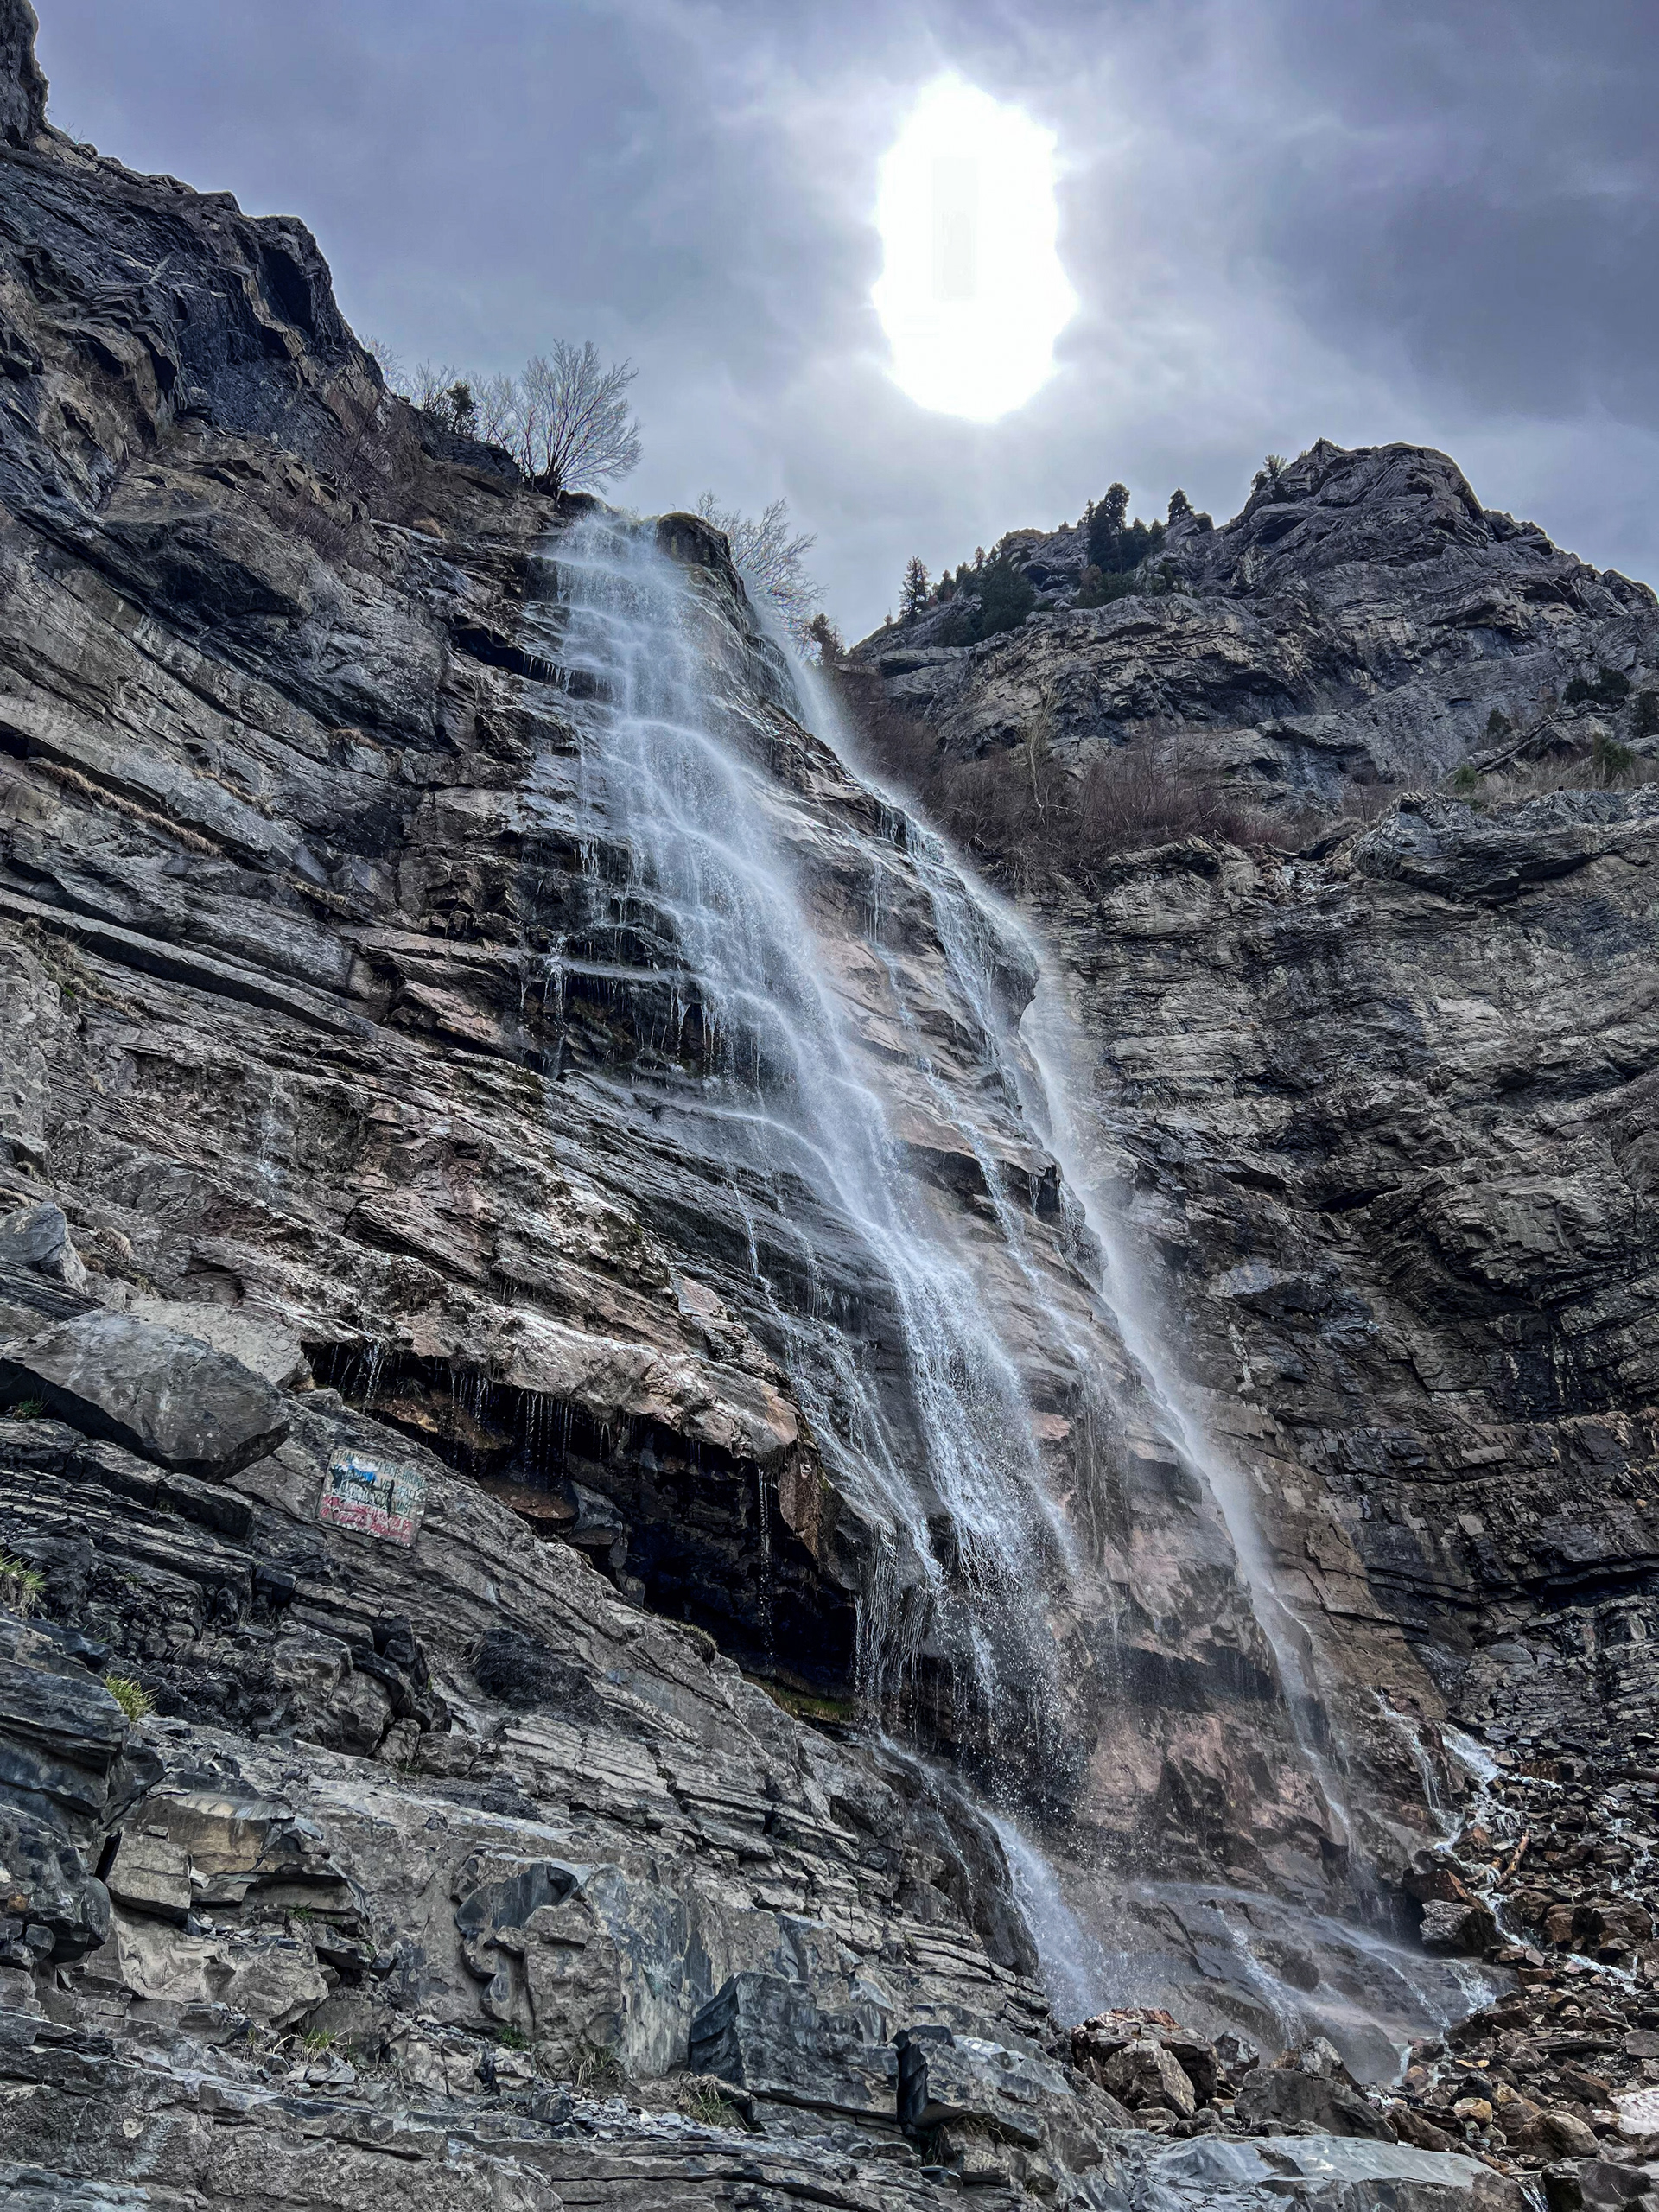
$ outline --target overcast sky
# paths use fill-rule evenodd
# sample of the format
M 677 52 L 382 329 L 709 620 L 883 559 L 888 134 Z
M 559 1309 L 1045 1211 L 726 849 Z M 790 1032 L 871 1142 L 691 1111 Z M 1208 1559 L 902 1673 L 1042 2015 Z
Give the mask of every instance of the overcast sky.
M 407 357 L 499 369 L 562 334 L 632 359 L 646 457 L 620 495 L 645 509 L 690 504 L 704 487 L 752 509 L 781 492 L 818 540 L 814 569 L 849 637 L 880 620 L 912 550 L 936 569 L 1018 525 L 1057 524 L 1120 477 L 1150 515 L 1178 482 L 1220 519 L 1236 512 L 1263 452 L 1413 438 L 1452 452 L 1486 503 L 1529 517 L 1595 563 L 1659 578 L 1658 6 L 1647 0 L 37 0 L 53 122 L 134 166 L 234 193 L 250 213 L 297 213 L 319 236 L 347 319 Z M 1062 259 L 1080 302 L 1047 386 L 1021 410 L 987 427 L 925 412 L 893 387 L 869 294 L 882 257 L 872 222 L 878 163 L 923 86 L 950 68 L 1058 135 Z

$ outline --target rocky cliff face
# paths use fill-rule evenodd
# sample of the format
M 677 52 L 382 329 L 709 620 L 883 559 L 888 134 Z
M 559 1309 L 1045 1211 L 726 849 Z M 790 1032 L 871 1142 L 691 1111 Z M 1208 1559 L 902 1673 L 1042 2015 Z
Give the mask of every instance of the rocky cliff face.
M 1642 709 L 1639 695 L 1659 683 L 1659 616 L 1650 588 L 1560 551 L 1537 526 L 1484 508 L 1447 456 L 1407 444 L 1346 452 L 1323 440 L 1258 487 L 1233 522 L 1211 530 L 1191 515 L 1176 518 L 1127 596 L 1091 610 L 1076 605 L 1085 554 L 1081 530 L 1016 534 L 1017 562 L 1040 582 L 1038 610 L 1020 628 L 973 647 L 941 645 L 954 609 L 938 606 L 915 622 L 877 632 L 855 650 L 854 661 L 879 673 L 893 704 L 925 718 L 949 754 L 966 758 L 1027 743 L 1034 731 L 1070 766 L 1109 748 L 1154 747 L 1271 807 L 1316 803 L 1333 810 L 1361 791 L 1417 787 L 1457 769 L 1578 754 L 1600 734 L 1650 758 L 1659 740 L 1659 711 Z
M 1093 612 L 1074 608 L 1078 533 L 1021 540 L 1046 601 L 1020 630 L 970 648 L 939 645 L 944 610 L 865 641 L 853 660 L 949 760 L 1046 747 L 1102 777 L 1149 753 L 1301 818 L 1288 840 L 1262 824 L 1249 849 L 1193 837 L 1140 851 L 1069 845 L 1028 903 L 1056 955 L 1039 1019 L 1073 1122 L 1062 1154 L 1113 1251 L 1120 1306 L 1168 1362 L 1167 1391 L 1190 1410 L 1189 1454 L 1237 1488 L 1268 1550 L 1269 1579 L 1305 1634 L 1351 1805 L 1439 1791 L 1449 1720 L 1535 1764 L 1643 1741 L 1652 1712 L 1656 1327 L 1649 1287 L 1656 1231 L 1645 1128 L 1656 1054 L 1652 1008 L 1656 612 L 1650 591 L 1558 553 L 1535 528 L 1485 511 L 1445 457 L 1403 447 L 1349 454 L 1321 443 L 1255 493 L 1236 521 L 1213 531 L 1182 520 L 1125 598 Z M 1074 1893 L 1101 1895 L 1080 1853 Z M 980 858 L 1005 861 L 991 827 Z
M 1248 2124 L 1203 2033 L 1157 2044 L 1149 2012 L 1073 2048 L 1039 1981 L 1033 1923 L 1071 2012 L 1184 1990 L 1206 2024 L 1291 2041 L 1327 2028 L 1361 2072 L 1389 2069 L 1390 2038 L 1472 2000 L 1417 1948 L 1409 1862 L 1433 1832 L 1419 1768 L 1464 1677 L 1440 1664 L 1442 1615 L 1376 1605 L 1304 1670 L 1173 1376 L 1146 1358 L 1109 1205 L 1086 1220 L 1078 1197 L 1103 1158 L 1177 1212 L 1193 1174 L 1101 1078 L 1046 1098 L 1033 1058 L 1077 1047 L 1031 939 L 971 892 L 937 841 L 848 766 L 753 612 L 721 540 L 685 516 L 641 527 L 534 493 L 506 461 L 394 402 L 341 320 L 309 234 L 93 156 L 46 129 L 28 10 L 0 0 L 0 2063 L 9 2082 L 0 2174 L 21 2202 L 326 2203 L 924 2203 L 954 2176 L 996 2203 L 1184 2204 L 1388 2185 L 1402 2206 L 1516 2201 L 1486 2165 L 1404 2144 L 1357 2089 L 1309 2091 L 1326 2132 L 1287 2147 L 1274 2094 Z M 1440 817 L 1397 817 L 1365 866 L 1338 855 L 1295 885 L 1403 901 L 1464 865 Z M 1228 1385 L 1209 1308 L 1167 1314 L 1247 1464 L 1294 1488 L 1279 1403 Z M 1559 870 L 1487 850 L 1475 874 L 1574 895 L 1631 842 L 1593 808 L 1558 825 Z M 1122 1038 L 1122 931 L 1057 910 L 1083 1028 Z M 1273 897 L 1233 855 L 1192 855 L 1195 933 Z M 1364 1581 L 1351 1516 L 1310 1514 L 1348 1537 L 1319 1595 Z M 1162 912 L 1168 855 L 1125 875 L 1127 908 Z M 1027 1839 L 1036 1830 L 1093 1916 L 1095 1951 Z M 1368 1680 L 1431 1726 L 1423 1746 L 1356 1695 Z M 1289 1199 L 1269 1272 L 1310 1272 Z M 1312 1404 L 1367 1386 L 1319 1370 Z

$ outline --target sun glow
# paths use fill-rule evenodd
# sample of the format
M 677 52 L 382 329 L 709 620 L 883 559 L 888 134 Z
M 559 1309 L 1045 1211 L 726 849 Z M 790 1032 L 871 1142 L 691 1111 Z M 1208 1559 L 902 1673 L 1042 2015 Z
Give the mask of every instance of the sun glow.
M 1058 257 L 1054 134 L 956 78 L 946 78 L 926 88 L 882 164 L 876 216 L 887 256 L 873 298 L 892 346 L 893 378 L 910 397 L 931 410 L 988 422 L 1026 404 L 1053 372 L 1053 344 L 1077 305 Z

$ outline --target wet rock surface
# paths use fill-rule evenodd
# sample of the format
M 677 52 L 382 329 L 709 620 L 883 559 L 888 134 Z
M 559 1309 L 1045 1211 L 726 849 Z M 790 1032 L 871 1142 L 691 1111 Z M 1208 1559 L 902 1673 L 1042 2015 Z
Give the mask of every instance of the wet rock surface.
M 1367 1829 L 1367 1855 L 1400 1875 L 1467 1784 L 1442 1729 L 1497 1725 L 1624 1741 L 1652 1715 L 1654 1392 L 1653 1201 L 1639 1148 L 1659 1048 L 1646 981 L 1656 951 L 1646 882 L 1653 793 L 1560 792 L 1482 814 L 1452 798 L 1419 798 L 1320 858 L 1298 860 L 1191 844 L 1123 859 L 1105 898 L 1057 901 L 1047 912 L 1068 963 L 1084 1147 L 1100 1166 L 1096 1197 L 1150 1332 L 1177 1354 L 1197 1421 L 1253 1503 L 1277 1586 L 1319 1649 L 1339 1758 L 1361 1785 L 1351 1802 L 1394 1807 L 1388 1826 Z M 1125 1604 L 1134 1610 L 1176 1538 L 1155 1503 L 1138 1514 L 1126 1548 Z M 1424 1937 L 1444 1957 L 1482 1947 L 1459 1900 L 1422 1898 Z M 1562 871 L 1547 855 L 1580 850 L 1592 856 Z
M 968 1359 L 953 1337 L 919 1381 L 903 1356 L 913 1289 L 876 1258 L 857 1211 L 789 1162 L 734 1165 L 725 1100 L 710 1100 L 707 995 L 670 899 L 644 895 L 624 802 L 600 775 L 606 685 L 572 657 L 570 585 L 588 515 L 533 493 L 499 454 L 448 438 L 389 397 L 338 315 L 311 240 L 49 136 L 0 162 L 0 262 L 19 349 L 0 459 L 0 1000 L 6 1043 L 0 1114 L 0 1336 L 10 1348 L 8 1478 L 28 1499 L 52 1610 L 106 1642 L 168 1717 L 304 1726 L 358 1756 L 426 1710 L 416 1673 L 388 1656 L 381 1619 L 283 1607 L 306 1561 L 238 1560 L 256 1514 L 233 1463 L 359 1486 L 340 1510 L 374 1513 L 373 1482 L 331 1465 L 354 1446 L 327 1393 L 396 1433 L 367 1458 L 425 1468 L 429 1452 L 532 1533 L 592 1562 L 620 1600 L 681 1621 L 834 1727 L 879 1677 L 891 1723 L 1052 1827 L 1104 1797 L 1126 1873 L 1142 1853 L 1332 1904 L 1327 1826 L 1214 1504 L 1182 1476 L 1098 1300 L 1096 1255 L 1021 1094 L 1017 1020 L 1036 981 L 1031 950 L 969 899 L 944 859 L 814 734 L 716 537 L 682 518 L 642 535 L 671 574 L 714 726 L 823 953 L 810 967 L 848 1041 L 832 1082 L 880 1095 L 906 1235 L 948 1243 L 994 1329 Z M 1019 1621 L 938 1620 L 936 1593 L 975 1584 L 931 1462 L 988 1372 L 1015 1398 L 1027 1474 L 1052 1503 L 1002 1516 L 1027 1541 Z M 22 1345 L 60 1329 L 111 1345 L 167 1331 L 169 1362 L 236 1361 L 294 1408 L 288 1441 L 255 1418 L 224 1451 L 92 1405 L 89 1366 L 30 1370 Z M 598 1694 L 545 1622 L 489 1622 L 538 1648 L 481 1644 L 445 1700 L 564 1695 L 579 1719 Z M 1097 1569 L 1123 1497 L 1141 1492 L 1177 1525 L 1159 1608 L 1116 1637 Z M 996 1852 L 952 1877 L 1002 1957 L 1030 1968 L 1030 1946 Z M 1218 1776 L 1211 1693 L 1224 1685 L 1235 1707 L 1225 1818 L 1196 1815 Z M 987 1651 L 1003 1673 L 996 1731 L 975 1672 Z M 1002 1602 L 1014 1578 L 994 1558 L 979 1581 Z M 59 1243 L 20 1224 L 64 1217 Z

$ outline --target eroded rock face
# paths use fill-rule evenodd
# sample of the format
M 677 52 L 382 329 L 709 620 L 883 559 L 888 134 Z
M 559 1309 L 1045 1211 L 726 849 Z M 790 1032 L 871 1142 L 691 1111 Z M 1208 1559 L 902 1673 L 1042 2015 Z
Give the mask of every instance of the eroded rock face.
M 802 1262 L 812 1184 L 736 1185 L 721 1154 L 646 1094 L 697 1074 L 695 1041 L 666 1027 L 655 948 L 627 932 L 622 847 L 583 793 L 577 672 L 556 664 L 559 543 L 580 518 L 527 491 L 503 455 L 449 438 L 393 402 L 341 321 L 309 236 L 89 155 L 47 132 L 0 157 L 0 280 L 8 374 L 0 551 L 0 1203 L 7 1418 L 0 1422 L 0 1592 L 15 1605 L 0 1733 L 7 1876 L 0 1995 L 10 2195 L 55 2206 L 143 2177 L 147 2201 L 556 2207 L 566 2179 L 641 2202 L 683 2169 L 688 2202 L 721 2202 L 736 2182 L 899 2209 L 931 2196 L 896 2108 L 894 2033 L 940 2024 L 1042 2069 L 1054 2031 L 996 1833 L 944 1777 L 849 1730 L 855 1612 L 879 1532 L 803 1416 L 788 1346 L 825 1309 L 878 1343 L 895 1316 L 846 1231 L 818 1223 L 828 1278 Z M 985 1071 L 990 1014 L 963 1006 L 899 823 L 806 733 L 718 539 L 681 518 L 647 546 L 683 575 L 722 706 L 747 730 L 775 819 L 789 826 L 875 1058 L 919 1017 L 949 1067 Z M 1000 1092 L 978 1153 L 912 1069 L 906 1154 L 1006 1268 L 1005 1191 L 1042 1188 L 1048 1164 Z M 777 1990 L 810 2026 L 792 2067 L 692 2073 L 693 2030 L 734 1990 Z M 1116 2187 L 1109 2127 L 1057 2070 L 1052 2113 L 1020 2156 L 1053 2193 Z M 866 911 L 872 854 L 886 861 L 890 975 L 838 916 Z M 815 1727 L 746 1678 L 721 1646 L 818 1695 Z M 1005 1014 L 1031 980 L 1012 945 L 986 968 Z M 22 42 L 8 133 L 35 130 Z M 1084 1294 L 1051 1224 L 1051 1271 Z
M 1415 801 L 1321 861 L 1263 860 L 1190 846 L 1125 861 L 1104 899 L 1057 908 L 1052 917 L 1098 1056 L 1091 1078 L 1095 1136 L 1119 1179 L 1111 1198 L 1224 1450 L 1261 1473 L 1254 1491 L 1285 1588 L 1323 1632 L 1332 1667 L 1354 1681 L 1352 1725 L 1382 1764 L 1440 1756 L 1433 1727 L 1445 1713 L 1541 1732 L 1636 1726 L 1651 1705 L 1648 1661 L 1656 1314 L 1648 1274 L 1657 1223 L 1641 1147 L 1657 1047 L 1645 981 L 1656 953 L 1649 889 L 1659 803 L 1641 792 L 1559 794 L 1479 816 L 1453 801 Z M 1427 1675 L 1414 1684 L 1397 1640 L 1403 1634 Z M 1380 1691 L 1402 1716 L 1386 1726 L 1374 1716 Z
M 950 607 L 865 639 L 853 658 L 880 674 L 891 702 L 927 721 L 950 753 L 969 756 L 1027 743 L 1034 729 L 1068 763 L 1122 745 L 1174 748 L 1185 773 L 1215 774 L 1265 802 L 1338 799 L 1352 785 L 1419 786 L 1469 761 L 1575 748 L 1593 726 L 1650 752 L 1659 731 L 1638 731 L 1636 699 L 1659 667 L 1659 612 L 1649 588 L 1560 551 L 1536 526 L 1485 508 L 1448 456 L 1404 443 L 1347 451 L 1322 440 L 1255 492 L 1234 521 L 1211 531 L 1182 517 L 1135 579 L 1144 588 L 1092 611 L 1075 607 L 1084 558 L 1082 531 L 1020 535 L 1019 558 L 1043 576 L 1039 607 L 1020 628 L 971 647 L 939 645 Z M 1605 670 L 1628 688 L 1615 696 L 1590 696 Z M 1567 697 L 1575 677 L 1588 688 L 1582 698 Z

